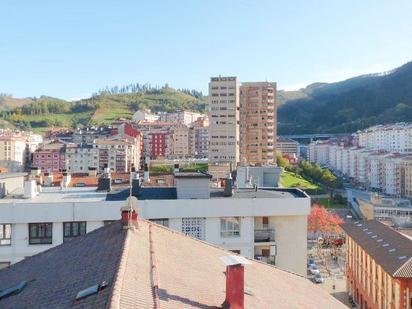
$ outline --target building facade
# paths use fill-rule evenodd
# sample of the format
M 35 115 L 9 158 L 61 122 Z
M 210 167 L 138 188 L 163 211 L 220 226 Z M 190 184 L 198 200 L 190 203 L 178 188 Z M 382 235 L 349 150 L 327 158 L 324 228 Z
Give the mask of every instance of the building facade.
M 139 216 L 192 236 L 251 258 L 256 258 L 301 275 L 306 275 L 307 233 L 307 217 L 310 212 L 310 198 L 300 191 L 292 190 L 286 191 L 245 189 L 237 191 L 230 197 L 224 197 L 223 192 L 217 196 L 207 196 L 208 178 L 204 184 L 189 177 L 180 181 L 176 188 L 143 188 L 139 195 Z M 27 257 L 48 249 L 120 218 L 120 208 L 126 205 L 125 200 L 112 200 L 108 197 L 117 192 L 96 192 L 95 188 L 68 188 L 64 190 L 57 188 L 45 188 L 39 195 L 29 199 L 2 199 L 0 207 L 0 226 L 10 231 L 3 237 L 6 244 L 0 247 L 0 261 L 3 265 L 17 262 Z M 174 198 L 165 199 L 163 191 L 178 190 Z M 156 197 L 149 198 L 149 193 Z M 251 199 L 251 194 L 258 197 Z
M 209 100 L 208 104 L 209 120 L 209 163 L 230 162 L 236 165 L 239 161 L 239 84 L 236 77 L 212 77 L 209 84 Z
M 276 146 L 276 150 L 282 153 L 282 154 L 295 155 L 298 157 L 300 156 L 299 145 L 299 143 L 298 142 L 288 138 L 284 138 L 278 137 L 277 140 Z
M 369 220 L 371 221 L 348 223 L 343 224 L 343 228 L 346 234 L 347 254 L 347 264 L 346 268 L 347 284 L 347 291 L 359 308 L 393 308 L 402 309 L 411 308 L 412 304 L 412 260 L 411 256 L 412 248 L 412 240 L 397 232 L 388 226 L 376 220 Z
M 39 168 L 44 172 L 57 172 L 62 171 L 66 169 L 66 145 L 58 141 L 51 141 L 53 142 L 41 144 L 38 149 L 34 152 L 33 157 L 33 166 Z
M 240 143 L 239 147 L 240 151 L 240 163 L 247 165 L 259 165 L 274 164 L 276 160 L 277 121 L 276 102 L 276 83 L 262 82 L 252 82 L 250 83 L 242 83 L 240 87 Z

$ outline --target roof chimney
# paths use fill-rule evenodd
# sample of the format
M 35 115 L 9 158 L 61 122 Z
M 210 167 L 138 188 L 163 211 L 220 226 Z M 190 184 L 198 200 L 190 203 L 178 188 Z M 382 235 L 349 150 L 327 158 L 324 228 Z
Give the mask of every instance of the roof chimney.
M 232 190 L 232 178 L 230 172 L 225 180 L 224 195 L 225 197 L 229 197 L 233 195 Z
M 222 303 L 222 308 L 227 309 L 244 309 L 244 264 L 250 264 L 250 262 L 245 258 L 241 256 L 233 255 L 229 256 L 224 256 L 220 258 L 226 266 L 226 298 L 223 304 Z
M 104 172 L 100 178 L 98 180 L 98 184 L 97 191 L 105 191 L 110 192 L 111 190 L 111 178 L 110 169 L 105 167 Z
M 141 181 L 138 173 L 136 172 L 132 172 L 131 178 L 132 194 L 134 196 L 139 196 L 141 187 Z
M 149 172 L 148 164 L 146 162 L 144 165 L 144 182 L 148 182 L 150 181 Z
M 121 223 L 122 229 L 137 228 L 138 222 L 138 221 L 137 198 L 133 196 L 129 196 L 126 202 L 126 206 L 122 207 L 121 210 Z

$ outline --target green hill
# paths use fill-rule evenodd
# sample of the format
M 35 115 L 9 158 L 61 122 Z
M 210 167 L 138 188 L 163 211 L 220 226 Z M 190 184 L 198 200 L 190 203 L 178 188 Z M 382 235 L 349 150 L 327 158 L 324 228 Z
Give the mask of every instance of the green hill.
M 89 98 L 71 102 L 55 98 L 44 96 L 37 98 L 33 98 L 17 99 L 10 96 L 0 96 L 0 127 L 18 127 L 24 129 L 31 129 L 38 132 L 43 132 L 52 127 L 69 127 L 74 128 L 79 126 L 92 125 L 101 125 L 108 124 L 119 118 L 130 119 L 134 112 L 140 109 L 150 109 L 153 111 L 164 111 L 169 112 L 183 109 L 203 112 L 205 108 L 206 99 L 202 94 L 195 91 L 185 90 L 178 90 L 165 86 L 161 88 L 141 87 L 138 89 L 119 88 L 115 87 L 110 90 L 101 91 Z
M 412 121 L 412 61 L 400 67 L 387 73 L 365 75 L 334 83 L 315 83 L 297 92 L 300 97 L 294 98 L 287 92 L 283 96 L 287 98 L 278 109 L 279 129 L 280 134 L 307 133 L 323 132 L 328 133 L 349 133 L 372 125 L 404 121 Z

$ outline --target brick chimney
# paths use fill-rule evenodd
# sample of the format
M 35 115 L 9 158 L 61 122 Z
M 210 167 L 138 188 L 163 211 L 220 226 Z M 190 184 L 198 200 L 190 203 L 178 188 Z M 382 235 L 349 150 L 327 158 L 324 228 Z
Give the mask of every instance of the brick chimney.
M 121 225 L 123 229 L 136 228 L 137 228 L 139 219 L 137 207 L 137 201 L 136 197 L 132 196 L 131 196 L 127 199 L 126 206 L 122 207 L 121 210 Z
M 225 309 L 244 309 L 244 264 L 250 264 L 250 262 L 242 256 L 233 255 L 231 256 L 225 256 L 220 259 L 225 263 L 226 267 L 226 298 L 222 306 Z

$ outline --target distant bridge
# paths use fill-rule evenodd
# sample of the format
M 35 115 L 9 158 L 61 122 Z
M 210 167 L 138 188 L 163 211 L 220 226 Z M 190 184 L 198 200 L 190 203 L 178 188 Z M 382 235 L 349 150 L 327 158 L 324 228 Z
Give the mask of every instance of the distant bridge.
M 300 139 L 311 139 L 309 140 L 316 139 L 324 139 L 336 137 L 340 137 L 350 135 L 350 133 L 319 133 L 317 134 L 297 134 L 285 135 L 281 135 L 278 137 L 284 138 L 295 139 L 293 140 Z

